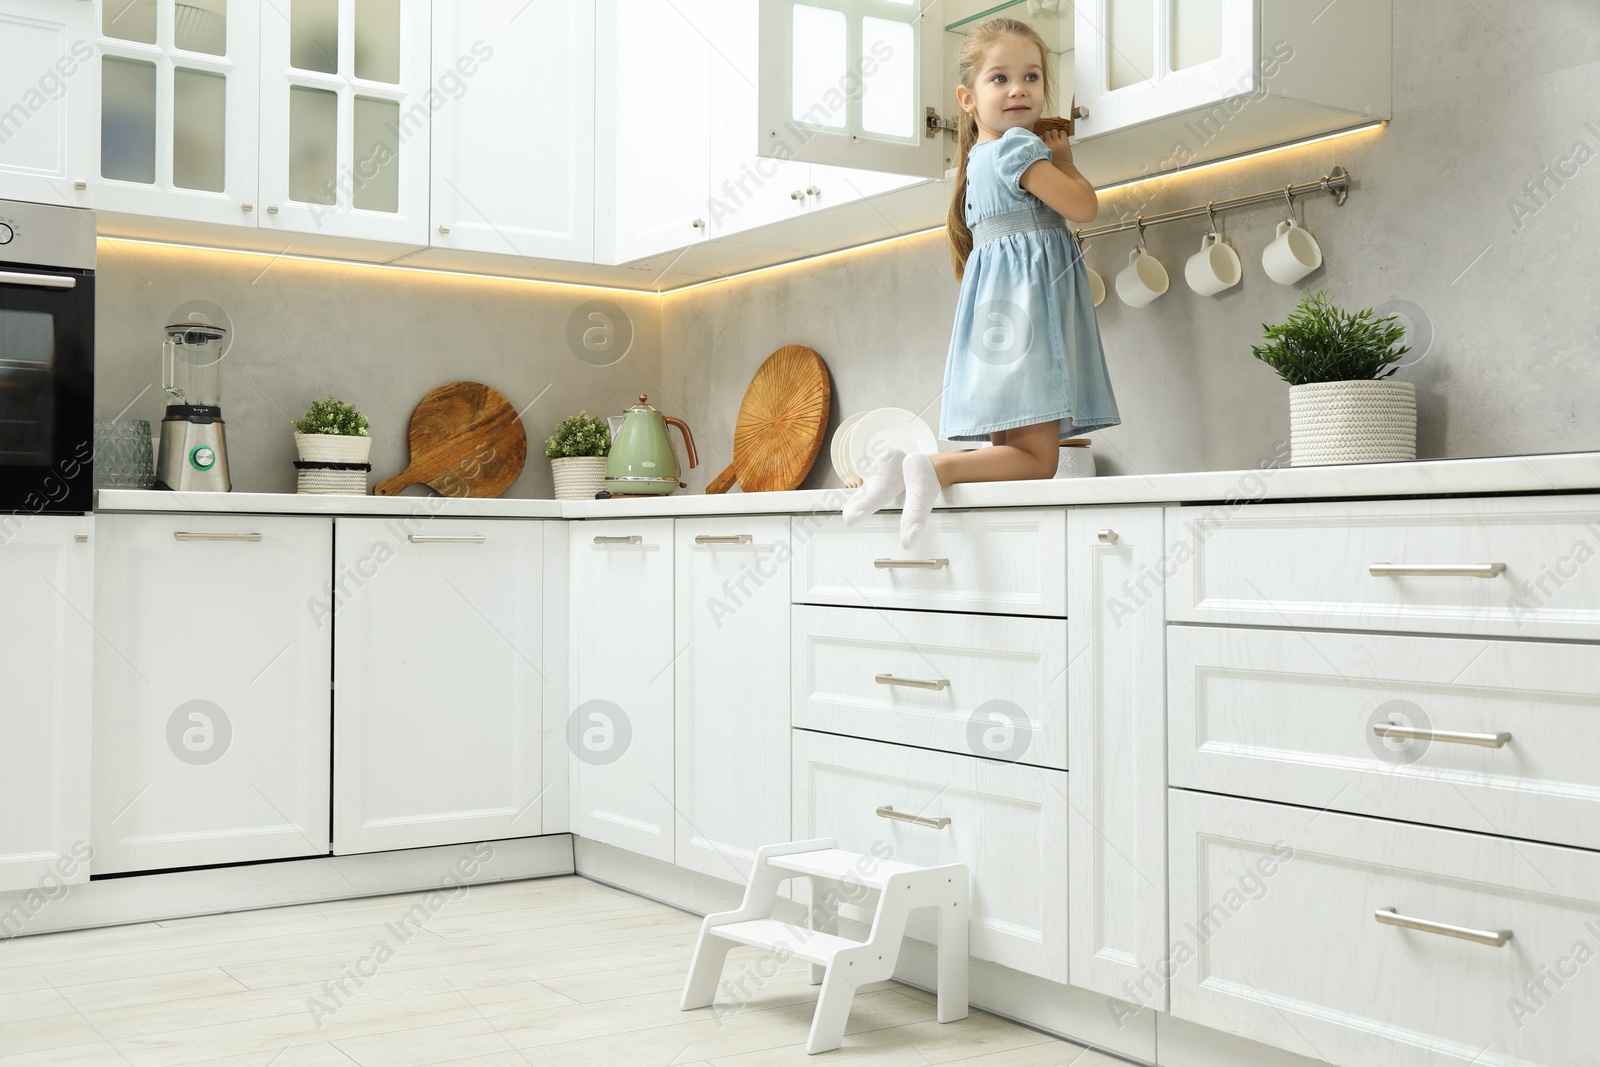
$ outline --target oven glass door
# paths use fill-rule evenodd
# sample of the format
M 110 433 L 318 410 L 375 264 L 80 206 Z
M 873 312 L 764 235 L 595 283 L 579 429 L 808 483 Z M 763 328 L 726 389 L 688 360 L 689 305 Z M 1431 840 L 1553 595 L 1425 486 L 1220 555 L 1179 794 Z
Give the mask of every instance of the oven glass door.
M 0 264 L 0 516 L 36 513 L 86 513 L 92 508 L 94 275 L 79 272 Z

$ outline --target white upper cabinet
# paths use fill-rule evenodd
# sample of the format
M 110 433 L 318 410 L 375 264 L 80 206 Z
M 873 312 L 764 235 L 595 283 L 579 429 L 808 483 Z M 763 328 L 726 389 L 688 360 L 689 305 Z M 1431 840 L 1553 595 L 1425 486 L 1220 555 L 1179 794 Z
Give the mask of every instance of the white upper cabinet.
M 600 182 L 596 216 L 597 261 L 622 264 L 699 242 L 707 233 L 707 193 L 711 186 L 711 0 L 599 0 L 594 92 L 600 133 L 594 150 Z
M 426 245 L 429 211 L 429 133 L 432 114 L 450 105 L 450 85 L 430 85 L 430 6 L 427 0 L 272 0 L 261 18 L 260 171 L 261 228 Z
M 432 246 L 520 256 L 592 261 L 594 250 L 594 118 L 595 2 L 591 0 L 477 0 L 433 5 L 432 88 L 446 98 L 432 116 Z
M 1229 96 L 1253 93 L 1258 87 L 1255 0 L 1077 0 L 1075 7 L 1074 58 L 1077 103 L 1088 111 L 1075 130 L 1079 138 L 1093 137 L 1222 100 Z
M 928 136 L 925 113 L 943 100 L 944 53 L 942 0 L 760 0 L 759 150 L 763 156 L 934 178 L 945 173 L 945 147 L 941 136 Z
M 175 219 L 253 226 L 257 179 L 260 10 L 255 0 L 101 0 L 99 24 L 98 164 L 91 178 L 90 203 L 98 210 L 160 215 Z
M 94 48 L 98 35 L 96 4 L 55 0 L 0 0 L 0 121 L 0 198 L 90 207 L 89 181 L 95 174 L 100 93 L 99 61 Z

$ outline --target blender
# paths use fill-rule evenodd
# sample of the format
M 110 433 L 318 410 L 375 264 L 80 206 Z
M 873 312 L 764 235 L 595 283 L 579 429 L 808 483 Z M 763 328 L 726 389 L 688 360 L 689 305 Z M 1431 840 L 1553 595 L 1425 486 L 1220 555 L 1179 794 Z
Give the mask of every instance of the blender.
M 220 364 L 226 349 L 227 328 L 200 321 L 187 321 L 167 326 L 163 354 L 163 386 L 169 399 L 161 429 L 156 488 L 180 491 L 226 492 L 230 490 L 224 425 L 220 407 Z

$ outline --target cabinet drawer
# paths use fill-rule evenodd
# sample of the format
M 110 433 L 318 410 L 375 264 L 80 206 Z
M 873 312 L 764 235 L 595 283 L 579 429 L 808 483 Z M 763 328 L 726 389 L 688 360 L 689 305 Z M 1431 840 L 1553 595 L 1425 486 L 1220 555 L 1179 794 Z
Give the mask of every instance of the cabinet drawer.
M 1600 961 L 1600 854 L 1492 837 L 1175 790 L 1171 794 L 1172 935 L 1171 1002 L 1173 1015 L 1345 1067 L 1570 1067 L 1591 1062 L 1600 1037 Z M 1452 937 L 1428 923 L 1510 939 L 1500 946 Z
M 796 605 L 793 609 L 792 717 L 795 726 L 859 737 L 1066 770 L 1066 621 L 1061 619 L 1019 618 Z
M 1065 617 L 1065 509 L 996 509 L 983 511 L 933 511 L 912 551 L 899 547 L 899 514 L 879 514 L 846 528 L 840 516 L 801 515 L 793 519 L 793 535 L 797 548 L 793 576 L 793 600 L 800 603 L 913 608 Z
M 1600 769 L 1592 755 L 1600 749 L 1600 646 L 1392 635 L 1176 626 L 1168 627 L 1170 767 L 1172 785 L 1600 849 Z M 1374 727 L 1391 722 L 1436 736 L 1380 738 Z
M 1067 797 L 1065 772 L 797 730 L 793 737 L 794 839 L 833 837 L 844 850 L 869 852 L 918 865 L 967 864 L 971 887 L 970 955 L 1058 982 L 1067 977 Z M 888 807 L 898 814 L 951 820 L 941 828 L 897 820 L 877 813 Z M 933 924 L 914 920 L 910 935 L 932 941 Z M 847 910 L 848 918 L 871 917 Z
M 1169 620 L 1346 629 L 1389 630 L 1600 640 L 1600 568 L 1584 565 L 1600 551 L 1600 496 L 1565 496 L 1252 505 L 1223 520 L 1206 522 L 1204 509 L 1169 508 L 1166 551 L 1176 570 L 1166 598 Z

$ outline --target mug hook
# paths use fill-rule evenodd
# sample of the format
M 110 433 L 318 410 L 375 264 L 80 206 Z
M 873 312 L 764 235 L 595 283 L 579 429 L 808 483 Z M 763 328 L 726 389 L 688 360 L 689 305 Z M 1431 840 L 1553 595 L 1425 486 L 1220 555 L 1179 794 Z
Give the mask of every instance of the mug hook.
M 1296 221 L 1293 214 L 1292 183 L 1285 186 L 1284 191 L 1286 202 L 1287 215 L 1284 220 L 1292 223 Z
M 1145 224 L 1143 220 L 1143 215 L 1136 216 L 1136 224 L 1139 246 L 1142 253 L 1148 254 L 1148 250 L 1145 242 L 1144 229 Z
M 1208 235 L 1213 235 L 1217 233 L 1214 215 L 1214 201 L 1208 201 L 1206 205 L 1206 209 L 1208 220 Z

